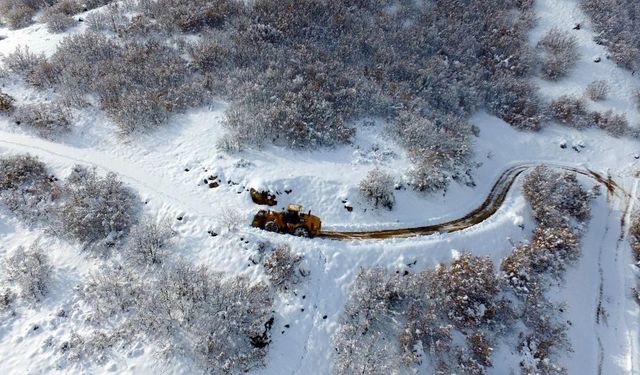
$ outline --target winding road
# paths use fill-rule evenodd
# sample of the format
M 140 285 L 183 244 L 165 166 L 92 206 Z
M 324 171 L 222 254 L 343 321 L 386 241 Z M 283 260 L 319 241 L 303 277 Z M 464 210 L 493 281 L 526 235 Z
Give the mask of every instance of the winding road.
M 583 175 L 593 179 L 605 186 L 608 192 L 612 194 L 619 192 L 627 196 L 629 195 L 609 176 L 605 177 L 600 173 L 587 169 L 583 169 L 551 163 L 523 163 L 511 167 L 504 171 L 497 180 L 487 197 L 480 206 L 462 217 L 447 222 L 418 227 L 382 230 L 354 232 L 336 231 L 326 231 L 321 233 L 319 237 L 344 240 L 345 239 L 381 239 L 410 237 L 418 235 L 426 235 L 438 233 L 448 233 L 463 230 L 478 224 L 489 218 L 502 206 L 510 189 L 518 177 L 524 172 L 540 165 L 545 165 L 552 168 L 568 171 Z
M 143 170 L 134 166 L 128 161 L 120 160 L 113 156 L 97 150 L 81 148 L 49 141 L 27 135 L 4 132 L 0 131 L 0 146 L 15 152 L 26 152 L 40 156 L 46 156 L 68 160 L 77 163 L 90 164 L 106 171 L 115 172 L 125 181 L 138 188 L 142 188 L 169 199 L 182 205 L 187 209 L 201 217 L 213 217 L 210 212 L 203 211 L 201 203 L 196 196 L 170 194 L 176 189 L 153 175 L 146 174 Z M 618 192 L 628 196 L 626 192 L 612 179 L 589 169 L 583 169 L 554 163 L 538 162 L 523 162 L 508 168 L 500 175 L 487 197 L 480 206 L 462 217 L 446 222 L 424 226 L 384 230 L 364 231 L 357 232 L 351 231 L 324 231 L 317 237 L 340 240 L 375 239 L 401 238 L 438 233 L 448 233 L 466 229 L 482 222 L 492 216 L 502 206 L 510 189 L 518 177 L 523 173 L 540 165 L 545 165 L 552 168 L 573 172 L 592 178 L 606 187 L 610 194 Z

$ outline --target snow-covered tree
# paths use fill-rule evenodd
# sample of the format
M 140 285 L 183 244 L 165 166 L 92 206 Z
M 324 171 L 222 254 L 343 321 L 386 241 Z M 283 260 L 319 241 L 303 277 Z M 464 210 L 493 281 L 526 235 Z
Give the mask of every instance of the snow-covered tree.
M 32 245 L 28 250 L 23 247 L 17 248 L 13 253 L 4 260 L 2 267 L 5 273 L 5 277 L 8 281 L 13 282 L 17 285 L 20 291 L 20 296 L 32 302 L 40 302 L 48 292 L 48 286 L 52 273 L 52 267 L 47 256 L 37 243 Z
M 98 176 L 95 170 L 77 165 L 67 179 L 64 187 L 67 197 L 60 207 L 59 212 L 62 234 L 86 244 L 93 244 L 100 243 L 106 246 L 110 246 L 121 240 L 138 220 L 139 209 L 140 203 L 136 194 L 122 183 L 114 173 L 108 173 L 105 177 Z
M 391 210 L 395 202 L 394 187 L 395 185 L 393 177 L 387 173 L 379 169 L 373 169 L 359 182 L 359 193 L 364 200 L 372 204 L 375 208 L 382 207 Z

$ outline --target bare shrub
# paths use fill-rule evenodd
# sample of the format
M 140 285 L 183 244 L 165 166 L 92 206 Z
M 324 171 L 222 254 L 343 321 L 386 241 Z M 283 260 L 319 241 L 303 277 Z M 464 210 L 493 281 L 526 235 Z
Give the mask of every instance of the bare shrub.
M 47 256 L 37 244 L 33 244 L 27 251 L 24 247 L 19 247 L 12 255 L 5 259 L 3 266 L 6 277 L 9 281 L 15 282 L 19 288 L 21 297 L 33 302 L 40 302 L 48 292 L 48 284 L 50 280 L 52 269 Z
M 566 32 L 563 32 L 558 29 L 550 29 L 542 38 L 537 45 L 545 54 L 542 66 L 542 76 L 550 80 L 557 80 L 567 75 L 570 70 L 574 67 L 579 55 L 577 49 L 577 41 L 576 37 Z
M 359 192 L 362 198 L 373 205 L 375 208 L 382 207 L 391 210 L 395 202 L 394 189 L 394 180 L 392 176 L 378 169 L 374 169 L 369 172 L 361 181 L 359 185 Z
M 51 137 L 70 130 L 71 124 L 69 118 L 69 114 L 65 107 L 58 103 L 51 104 L 37 104 L 21 105 L 17 107 L 13 115 L 15 121 L 17 125 L 29 127 L 37 131 L 41 137 Z
M 31 52 L 28 47 L 23 48 L 19 46 L 11 53 L 2 59 L 5 68 L 12 72 L 25 76 L 32 71 L 39 65 L 46 61 L 44 54 L 36 54 Z
M 0 290 L 0 313 L 6 312 L 12 308 L 12 306 L 16 299 L 16 296 L 14 292 L 9 288 L 5 287 L 1 292 Z
M 121 265 L 116 265 L 91 274 L 78 290 L 79 295 L 91 308 L 92 315 L 91 319 L 97 323 L 101 323 L 116 319 L 119 314 L 126 314 L 134 311 L 143 302 L 147 292 L 142 287 L 140 283 L 140 278 L 134 270 L 129 267 L 125 267 Z
M 112 246 L 118 243 L 138 220 L 139 201 L 137 195 L 120 181 L 115 173 L 109 173 L 103 177 L 98 176 L 95 171 L 81 166 L 75 166 L 73 171 L 65 182 L 65 191 L 68 197 L 61 206 L 59 212 L 62 232 L 69 237 L 87 244 L 97 244 Z
M 42 221 L 47 221 L 53 210 L 53 201 L 60 196 L 60 188 L 57 184 L 55 179 L 50 173 L 45 164 L 34 157 L 27 155 L 20 155 L 0 159 L 0 202 L 26 222 L 30 224 Z
M 47 24 L 47 30 L 52 33 L 60 33 L 64 32 L 76 23 L 76 22 L 73 18 L 54 7 L 51 7 L 46 9 L 42 16 L 41 21 Z
M 586 94 L 591 100 L 596 101 L 600 101 L 606 99 L 609 92 L 609 86 L 607 81 L 601 80 L 597 80 L 592 82 L 587 86 L 586 90 Z
M 230 207 L 226 207 L 221 210 L 220 217 L 220 223 L 227 231 L 232 232 L 236 232 L 241 226 L 244 220 L 244 218 L 238 210 Z
M 640 212 L 636 212 L 632 215 L 630 229 L 629 227 L 630 242 L 635 259 L 636 263 L 640 264 Z
M 541 226 L 551 228 L 571 226 L 573 220 L 584 222 L 590 218 L 590 203 L 593 197 L 589 192 L 585 191 L 577 180 L 575 173 L 566 172 L 562 173 L 556 172 L 544 166 L 538 166 L 525 179 L 523 186 L 525 196 L 532 207 L 534 217 Z
M 175 237 L 176 233 L 171 227 L 168 221 L 155 222 L 147 218 L 140 223 L 133 227 L 128 237 L 128 241 L 125 250 L 126 257 L 135 264 L 147 266 L 150 265 L 158 265 L 164 262 L 168 251 L 172 245 L 171 240 Z
M 14 107 L 15 99 L 11 96 L 7 94 L 0 91 L 0 113 L 10 113 L 13 111 Z
M 36 10 L 37 9 L 27 2 L 22 0 L 2 0 L 0 3 L 0 15 L 11 29 L 17 29 L 28 26 L 32 23 L 32 18 Z
M 582 99 L 565 95 L 563 95 L 551 102 L 549 109 L 551 118 L 565 125 L 581 129 L 589 127 L 591 123 L 586 108 L 586 103 Z
M 293 253 L 289 247 L 285 245 L 282 245 L 275 248 L 269 255 L 265 261 L 264 264 L 265 271 L 273 286 L 280 290 L 288 290 L 293 285 L 297 284 L 300 280 L 302 273 L 300 267 L 300 263 L 303 259 L 303 256 Z
M 603 113 L 601 112 L 591 112 L 591 119 L 595 126 L 605 131 L 611 135 L 615 137 L 621 137 L 630 133 L 630 129 L 626 117 L 622 114 L 617 114 L 610 110 Z

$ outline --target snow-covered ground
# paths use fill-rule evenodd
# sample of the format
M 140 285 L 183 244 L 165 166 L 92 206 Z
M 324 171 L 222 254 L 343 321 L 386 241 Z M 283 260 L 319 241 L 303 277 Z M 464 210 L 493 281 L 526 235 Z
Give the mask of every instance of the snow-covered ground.
M 300 203 L 322 218 L 324 229 L 353 230 L 404 227 L 441 222 L 462 216 L 482 203 L 499 174 L 508 167 L 522 162 L 550 162 L 588 168 L 611 176 L 629 194 L 636 198 L 640 148 L 637 140 L 613 138 L 598 130 L 579 131 L 551 124 L 539 133 L 519 132 L 495 117 L 479 112 L 472 120 L 481 130 L 474 149 L 479 167 L 473 171 L 476 187 L 453 184 L 446 194 L 424 195 L 407 190 L 398 191 L 394 211 L 372 210 L 357 197 L 357 182 L 376 165 L 400 178 L 409 165 L 406 155 L 381 132 L 382 125 L 375 124 L 360 131 L 353 145 L 311 152 L 294 152 L 274 147 L 228 155 L 217 150 L 215 144 L 224 133 L 223 121 L 224 102 L 174 117 L 167 127 L 130 138 L 117 136 L 116 128 L 99 113 L 90 111 L 75 114 L 77 123 L 71 134 L 54 140 L 43 140 L 9 122 L 8 118 L 0 118 L 0 156 L 29 152 L 47 162 L 57 175 L 66 176 L 74 164 L 94 165 L 100 172 L 114 171 L 146 201 L 145 214 L 172 219 L 179 236 L 181 256 L 218 270 L 260 278 L 263 271 L 248 261 L 259 238 L 288 243 L 303 254 L 311 274 L 293 295 L 281 296 L 276 305 L 277 316 L 266 367 L 256 372 L 263 374 L 322 374 L 330 372 L 331 336 L 335 331 L 350 287 L 359 268 L 381 265 L 393 268 L 421 270 L 449 260 L 463 250 L 490 257 L 497 263 L 511 251 L 512 245 L 530 237 L 534 224 L 521 191 L 521 180 L 514 185 L 500 211 L 484 222 L 462 232 L 404 239 L 344 241 L 297 238 L 266 233 L 242 226 L 239 233 L 226 232 L 217 218 L 225 207 L 240 211 L 247 225 L 256 209 L 246 190 L 251 187 L 278 191 L 279 207 L 289 202 Z M 638 307 L 629 294 L 636 278 L 621 219 L 633 208 L 625 194 L 608 195 L 596 199 L 580 262 L 569 270 L 565 282 L 553 289 L 553 298 L 568 303 L 564 315 L 571 324 L 569 333 L 574 350 L 564 360 L 570 374 L 632 374 L 640 371 L 638 340 Z M 85 316 L 56 317 L 59 308 L 74 311 L 73 287 L 83 275 L 100 266 L 100 261 L 80 253 L 78 247 L 22 225 L 18 220 L 0 209 L 0 257 L 38 239 L 46 246 L 56 271 L 51 294 L 36 308 L 21 307 L 16 316 L 0 322 L 0 368 L 9 373 L 73 373 L 81 370 L 64 366 L 46 343 L 50 336 L 67 337 Z M 551 26 L 569 30 L 578 21 L 583 28 L 573 31 L 579 40 L 581 59 L 570 76 L 557 82 L 536 81 L 542 93 L 550 99 L 565 94 L 582 95 L 587 84 L 597 79 L 608 79 L 612 90 L 607 101 L 589 104 L 595 109 L 611 109 L 625 114 L 633 126 L 638 126 L 640 116 L 630 100 L 633 87 L 640 87 L 640 80 L 603 57 L 608 53 L 593 42 L 590 24 L 572 0 L 537 0 L 538 23 L 530 34 L 533 45 Z M 88 373 L 190 373 L 194 370 L 186 363 L 159 364 L 148 348 L 137 347 L 99 366 L 83 368 Z M 18 45 L 27 45 L 34 52 L 52 53 L 62 36 L 47 33 L 43 24 L 16 31 L 1 29 L 0 53 L 9 54 Z M 47 96 L 16 84 L 3 89 L 21 102 L 44 100 Z M 507 349 L 497 351 L 491 373 L 508 374 L 513 357 Z M 202 181 L 210 175 L 218 176 L 222 186 L 211 190 Z M 345 199 L 355 207 L 352 213 L 343 208 Z M 603 56 L 601 63 L 593 63 L 594 56 Z M 581 178 L 585 185 L 594 185 L 592 180 Z M 211 238 L 209 230 L 222 234 Z

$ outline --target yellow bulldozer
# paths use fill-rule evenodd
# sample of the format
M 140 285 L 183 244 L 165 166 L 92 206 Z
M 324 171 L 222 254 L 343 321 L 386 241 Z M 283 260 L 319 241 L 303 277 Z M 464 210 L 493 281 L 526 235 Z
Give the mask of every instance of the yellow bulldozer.
M 313 237 L 319 234 L 321 230 L 321 221 L 319 217 L 312 215 L 310 210 L 308 213 L 302 213 L 302 206 L 297 204 L 289 204 L 285 211 L 260 210 L 254 217 L 251 226 L 272 232 L 285 233 L 301 237 Z

